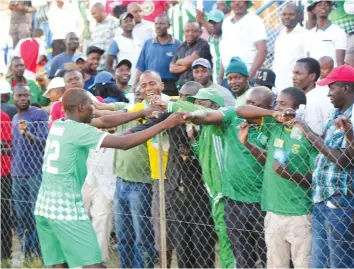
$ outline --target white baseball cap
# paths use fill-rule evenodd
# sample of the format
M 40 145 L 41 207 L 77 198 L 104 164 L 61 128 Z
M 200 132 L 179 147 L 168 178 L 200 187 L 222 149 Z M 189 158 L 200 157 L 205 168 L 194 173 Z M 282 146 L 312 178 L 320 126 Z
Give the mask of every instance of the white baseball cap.
M 54 77 L 49 83 L 47 89 L 43 95 L 44 97 L 49 98 L 48 92 L 49 93 L 51 89 L 65 87 L 65 83 L 63 78 L 61 77 Z
M 12 93 L 11 87 L 9 83 L 4 79 L 0 79 L 0 94 L 7 94 Z

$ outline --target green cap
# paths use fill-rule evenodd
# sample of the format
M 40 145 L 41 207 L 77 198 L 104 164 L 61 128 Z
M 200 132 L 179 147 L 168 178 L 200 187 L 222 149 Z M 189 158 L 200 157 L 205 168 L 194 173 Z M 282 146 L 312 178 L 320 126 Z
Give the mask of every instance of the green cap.
M 231 1 L 233 0 L 226 0 L 225 3 L 228 7 L 231 7 Z M 252 1 L 248 1 L 248 9 L 252 7 L 254 5 Z
M 207 18 L 208 21 L 212 21 L 216 23 L 219 23 L 223 21 L 225 17 L 223 12 L 217 9 L 210 11 Z
M 227 67 L 225 74 L 226 76 L 231 73 L 235 73 L 243 75 L 247 77 L 249 77 L 249 75 L 248 70 L 246 64 L 239 58 L 241 57 L 232 57 L 232 58 L 228 66 Z
M 222 107 L 223 105 L 224 107 L 224 97 L 222 93 L 221 94 L 219 90 L 212 88 L 201 88 L 195 96 L 191 96 L 187 97 L 187 101 L 194 103 L 195 101 L 195 99 L 205 100 L 209 100 L 217 104 Z

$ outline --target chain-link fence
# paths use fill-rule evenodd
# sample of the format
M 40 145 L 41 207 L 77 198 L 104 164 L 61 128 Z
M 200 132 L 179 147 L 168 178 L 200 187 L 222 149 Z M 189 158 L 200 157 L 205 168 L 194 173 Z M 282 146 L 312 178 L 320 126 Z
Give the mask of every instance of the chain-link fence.
M 350 145 L 342 130 L 329 125 L 323 147 L 335 150 L 326 157 L 315 148 L 321 140 L 311 142 L 302 135 L 293 136 L 287 126 L 274 122 L 245 126 L 242 120 L 225 117 L 221 124 L 200 126 L 182 125 L 164 132 L 147 143 L 126 151 L 105 149 L 90 153 L 87 167 L 88 175 L 82 189 L 83 202 L 96 233 L 103 260 L 108 267 L 137 268 L 168 267 L 191 268 L 262 268 L 266 266 L 279 268 L 320 266 L 327 267 L 354 267 L 354 227 L 353 166 Z M 11 175 L 9 168 L 11 141 L 11 128 L 1 127 L 1 172 L 1 247 L 2 267 L 43 267 L 39 245 L 33 214 L 36 197 L 41 179 L 41 173 L 30 175 L 25 171 L 35 171 L 42 158 L 33 154 L 44 153 L 44 144 L 26 143 L 23 138 L 14 134 L 12 140 L 12 159 L 24 174 Z M 157 122 L 152 120 L 144 124 L 136 121 L 117 127 L 117 133 L 142 131 Z M 29 124 L 29 128 L 34 133 L 44 122 Z

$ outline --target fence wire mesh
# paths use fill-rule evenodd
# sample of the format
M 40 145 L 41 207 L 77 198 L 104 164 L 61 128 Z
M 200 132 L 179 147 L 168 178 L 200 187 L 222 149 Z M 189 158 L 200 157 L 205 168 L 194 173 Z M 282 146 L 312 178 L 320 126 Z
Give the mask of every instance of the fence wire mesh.
M 244 122 L 231 120 L 215 126 L 202 126 L 182 125 L 164 132 L 157 138 L 127 151 L 104 149 L 90 153 L 87 163 L 88 175 L 82 189 L 83 203 L 96 233 L 103 260 L 108 267 L 135 268 L 152 268 L 161 266 L 160 258 L 165 255 L 168 267 L 179 268 L 257 268 L 270 267 L 285 268 L 290 266 L 306 268 L 317 265 L 325 267 L 354 267 L 354 227 L 353 168 L 352 155 L 345 156 L 336 164 L 333 156 L 323 157 L 303 135 L 299 140 L 291 138 L 287 127 L 279 123 L 263 123 L 262 127 L 250 124 L 248 130 L 247 145 L 240 142 L 244 139 L 245 129 L 239 125 Z M 1 122 L 1 253 L 2 267 L 42 267 L 40 244 L 35 226 L 34 207 L 42 176 L 41 170 L 45 144 L 41 143 L 31 143 L 21 136 L 16 135 L 19 126 L 11 126 L 11 122 Z M 325 138 L 325 145 L 342 153 L 352 145 L 346 141 L 344 132 L 332 126 L 326 131 L 331 133 L 331 140 Z M 116 133 L 142 131 L 157 122 L 152 120 L 142 124 L 136 120 L 116 128 Z M 164 185 L 165 195 L 166 232 L 161 229 L 159 185 L 162 181 Z M 27 123 L 29 130 L 36 135 L 47 130 L 46 122 Z M 12 176 L 9 169 L 10 155 L 6 153 L 12 148 Z M 159 180 L 159 165 L 164 171 L 164 181 Z M 161 243 L 161 236 L 166 240 L 166 248 Z M 313 192 L 317 201 L 314 205 L 312 197 Z M 160 145 L 161 151 L 160 159 L 158 154 Z M 283 153 L 279 158 L 279 149 Z M 258 156 L 251 155 L 258 151 Z

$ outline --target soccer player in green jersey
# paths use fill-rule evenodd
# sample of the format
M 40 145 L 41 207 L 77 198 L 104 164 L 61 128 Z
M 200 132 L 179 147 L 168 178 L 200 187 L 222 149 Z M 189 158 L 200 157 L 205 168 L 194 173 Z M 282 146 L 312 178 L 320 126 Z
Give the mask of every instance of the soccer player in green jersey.
M 96 150 L 100 147 L 122 149 L 128 149 L 145 142 L 165 129 L 174 127 L 183 122 L 183 113 L 175 113 L 164 121 L 144 131 L 129 135 L 109 135 L 94 128 L 109 128 L 139 118 L 143 118 L 151 115 L 151 108 L 131 113 L 122 113 L 118 115 L 109 115 L 96 119 L 92 119 L 93 115 L 92 101 L 87 93 L 81 89 L 73 89 L 66 92 L 63 97 L 63 106 L 66 113 L 66 118 L 55 121 L 52 126 L 47 139 L 43 168 L 43 180 L 39 192 L 35 208 L 36 222 L 44 264 L 46 266 L 52 266 L 57 268 L 70 267 L 89 267 L 94 268 L 103 267 L 101 255 L 96 235 L 89 219 L 84 209 L 81 191 L 87 173 L 86 162 L 90 150 Z
M 202 89 L 192 99 L 197 105 L 186 102 L 167 103 L 167 111 L 194 111 L 186 117 L 194 123 L 205 124 L 199 137 L 199 152 L 198 156 L 202 167 L 203 179 L 209 192 L 211 200 L 214 220 L 220 243 L 220 258 L 222 267 L 231 266 L 234 262 L 230 255 L 231 250 L 236 259 L 236 267 L 255 267 L 259 255 L 265 267 L 265 244 L 263 236 L 263 217 L 260 208 L 262 177 L 263 168 L 241 143 L 237 139 L 238 126 L 245 121 L 237 117 L 233 108 L 220 108 L 217 112 L 210 109 L 216 110 L 221 104 L 219 92 L 213 89 Z M 248 103 L 268 108 L 272 105 L 272 93 L 267 87 L 258 87 L 251 90 L 247 98 Z M 264 145 L 265 138 L 256 128 L 252 128 L 252 139 L 260 146 Z M 209 108 L 209 110 L 202 110 L 202 107 Z
M 303 90 L 291 87 L 285 89 L 278 95 L 274 111 L 247 105 L 238 107 L 235 112 L 241 117 L 255 120 L 262 124 L 262 131 L 267 137 L 267 150 L 262 150 L 250 140 L 247 126 L 242 126 L 239 135 L 240 140 L 260 162 L 265 162 L 265 167 L 263 179 L 262 200 L 262 210 L 267 212 L 265 219 L 265 238 L 267 246 L 267 267 L 274 268 L 282 268 L 289 267 L 291 259 L 295 268 L 306 268 L 310 267 L 311 247 L 311 215 L 312 211 L 311 188 L 312 172 L 314 168 L 314 160 L 318 152 L 304 135 L 298 140 L 291 137 L 292 130 L 288 123 L 289 117 L 280 117 L 284 112 L 296 110 L 302 104 L 306 104 L 306 97 Z M 279 159 L 275 155 L 281 150 L 285 158 Z M 275 115 L 276 119 L 271 116 Z

